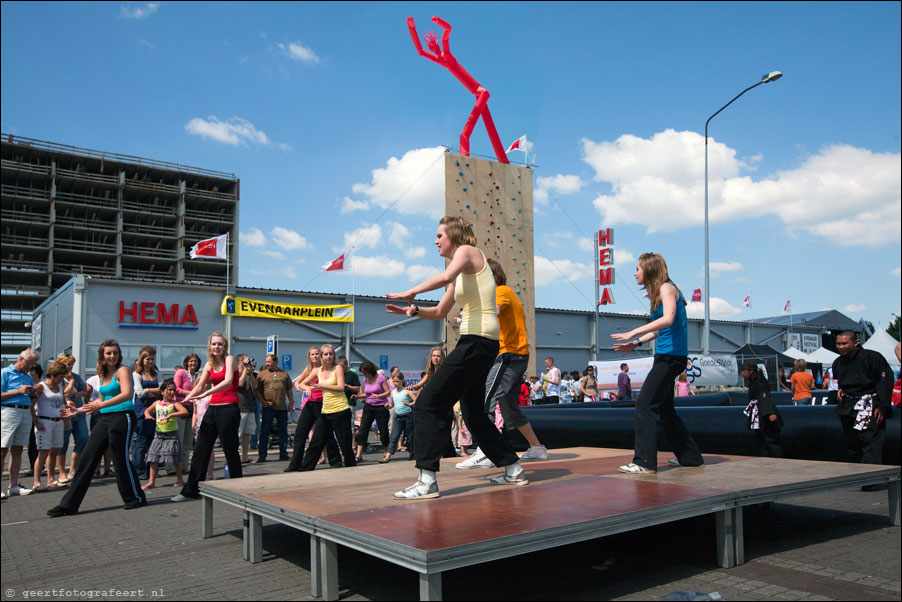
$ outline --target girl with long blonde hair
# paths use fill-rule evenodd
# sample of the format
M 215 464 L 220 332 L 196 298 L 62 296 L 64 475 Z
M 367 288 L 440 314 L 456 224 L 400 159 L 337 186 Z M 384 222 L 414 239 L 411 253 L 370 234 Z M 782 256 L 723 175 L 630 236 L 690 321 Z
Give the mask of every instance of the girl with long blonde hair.
M 666 262 L 658 253 L 644 253 L 639 257 L 635 274 L 636 282 L 646 289 L 650 301 L 652 321 L 627 333 L 617 333 L 610 335 L 618 342 L 613 349 L 626 353 L 634 350 L 642 344 L 657 338 L 653 367 L 645 380 L 636 402 L 635 449 L 633 462 L 620 467 L 618 471 L 629 474 L 654 474 L 657 470 L 657 433 L 659 423 L 676 457 L 671 463 L 681 466 L 700 466 L 704 463 L 700 450 L 674 409 L 674 381 L 686 368 L 688 349 L 688 324 L 685 298 L 669 277 Z
M 305 446 L 311 431 L 320 418 L 323 407 L 323 390 L 313 388 L 303 404 L 301 413 L 298 419 L 294 439 L 294 448 L 290 462 L 283 472 L 290 472 L 299 470 L 303 461 Z M 294 381 L 295 390 L 305 393 L 305 388 L 301 383 L 315 370 L 322 366 L 321 348 L 313 345 L 308 351 L 307 356 L 308 363 L 304 370 Z M 325 446 L 326 453 L 332 466 L 341 466 L 341 461 L 338 448 L 332 437 L 326 439 Z M 312 379 L 311 384 L 317 384 L 319 379 Z
M 352 442 L 351 410 L 344 389 L 344 372 L 342 367 L 336 363 L 335 351 L 332 345 L 326 344 L 320 347 L 322 365 L 313 369 L 300 384 L 310 397 L 317 390 L 322 394 L 321 413 L 316 422 L 310 444 L 303 457 L 300 470 L 305 471 L 314 470 L 327 441 L 334 435 L 337 440 L 346 467 L 355 466 L 356 462 Z

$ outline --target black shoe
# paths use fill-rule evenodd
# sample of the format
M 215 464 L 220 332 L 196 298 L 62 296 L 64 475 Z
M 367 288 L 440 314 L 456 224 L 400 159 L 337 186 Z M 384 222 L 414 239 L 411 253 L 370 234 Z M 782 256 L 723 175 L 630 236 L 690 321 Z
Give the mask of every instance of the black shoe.
M 123 508 L 126 510 L 136 509 L 138 508 L 147 506 L 148 504 L 146 500 L 134 500 L 124 504 Z
M 265 463 L 267 461 L 265 457 L 259 457 L 256 461 L 257 464 L 261 463 Z
M 290 461 L 291 459 L 291 457 L 287 455 L 280 455 L 279 460 L 280 461 Z
M 330 464 L 330 468 L 342 468 L 343 466 L 344 465 L 340 462 L 339 462 L 335 464 Z
M 60 517 L 68 515 L 74 515 L 78 513 L 78 511 L 73 511 L 68 509 L 61 506 L 55 506 L 46 512 L 47 515 L 51 517 Z
M 292 472 L 296 471 L 296 469 L 290 466 L 287 467 L 283 469 L 284 474 L 285 473 Z

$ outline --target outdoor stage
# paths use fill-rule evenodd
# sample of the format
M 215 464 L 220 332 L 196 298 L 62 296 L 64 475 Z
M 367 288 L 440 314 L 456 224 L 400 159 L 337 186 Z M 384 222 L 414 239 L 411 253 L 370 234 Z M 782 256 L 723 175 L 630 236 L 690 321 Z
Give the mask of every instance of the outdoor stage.
M 530 482 L 527 486 L 493 486 L 486 478 L 499 475 L 501 470 L 454 470 L 457 459 L 443 460 L 439 477 L 440 499 L 396 502 L 390 495 L 415 481 L 417 472 L 412 462 L 396 460 L 386 465 L 366 465 L 350 469 L 332 469 L 201 483 L 203 537 L 211 537 L 214 500 L 244 509 L 244 559 L 259 563 L 262 558 L 262 519 L 267 518 L 310 534 L 312 594 L 331 601 L 338 598 L 337 544 L 341 544 L 420 573 L 420 599 L 441 600 L 441 572 L 448 570 L 706 514 L 714 514 L 717 565 L 728 568 L 744 562 L 742 507 L 842 487 L 888 483 L 890 523 L 900 525 L 900 467 L 733 456 L 705 455 L 707 465 L 700 468 L 667 467 L 668 454 L 660 454 L 658 475 L 627 476 L 617 472 L 617 467 L 632 460 L 632 452 L 620 449 L 570 448 L 549 451 L 549 461 L 524 463 Z

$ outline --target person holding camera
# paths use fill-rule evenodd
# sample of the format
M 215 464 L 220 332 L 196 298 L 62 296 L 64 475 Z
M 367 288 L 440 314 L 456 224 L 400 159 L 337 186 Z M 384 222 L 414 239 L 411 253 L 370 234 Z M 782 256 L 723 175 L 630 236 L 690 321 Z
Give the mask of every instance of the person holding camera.
M 256 417 L 256 399 L 255 390 L 258 386 L 255 374 L 255 361 L 245 354 L 241 354 L 236 357 L 239 365 L 238 404 L 240 414 L 239 433 L 241 440 L 241 464 L 252 462 L 249 456 L 250 439 L 257 432 Z
M 31 411 L 34 381 L 29 372 L 30 368 L 39 361 L 39 354 L 30 347 L 20 353 L 16 362 L 2 369 L 0 380 L 0 402 L 2 402 L 2 412 L 0 422 L 2 426 L 2 444 L 0 444 L 0 466 L 5 465 L 8 449 L 11 453 L 9 472 L 10 482 L 8 492 L 4 492 L 2 497 L 31 494 L 32 490 L 21 487 L 18 483 L 23 447 L 27 445 L 33 425 Z

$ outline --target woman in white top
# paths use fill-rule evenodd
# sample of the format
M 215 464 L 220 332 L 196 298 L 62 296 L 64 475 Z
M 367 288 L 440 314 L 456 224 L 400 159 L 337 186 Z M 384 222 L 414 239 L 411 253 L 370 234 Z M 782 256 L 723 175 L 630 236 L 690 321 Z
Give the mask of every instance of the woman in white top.
M 45 373 L 46 378 L 34 387 L 35 400 L 31 408 L 34 425 L 38 456 L 34 465 L 34 480 L 33 491 L 45 491 L 50 487 L 60 487 L 64 485 L 53 479 L 53 469 L 56 465 L 57 450 L 62 447 L 64 428 L 60 411 L 65 407 L 63 380 L 70 370 L 67 365 L 59 361 L 53 361 Z M 41 485 L 41 475 L 45 466 L 49 465 L 47 486 Z
M 461 337 L 456 346 L 427 382 L 414 407 L 414 452 L 420 475 L 416 483 L 394 494 L 394 499 L 418 499 L 439 497 L 436 475 L 449 431 L 448 412 L 459 399 L 469 428 L 480 444 L 481 449 L 497 467 L 506 467 L 505 474 L 493 479 L 491 483 L 523 485 L 529 483 L 515 453 L 484 413 L 485 381 L 499 350 L 499 331 L 496 309 L 495 280 L 484 255 L 475 245 L 476 241 L 471 225 L 461 218 L 446 216 L 441 220 L 436 233 L 436 244 L 440 256 L 450 260 L 444 271 L 403 293 L 388 294 L 388 298 L 406 301 L 407 307 L 386 304 L 387 312 L 436 320 L 444 319 L 455 302 L 462 306 Z M 418 294 L 447 287 L 445 293 L 437 306 L 428 308 L 412 304 Z

